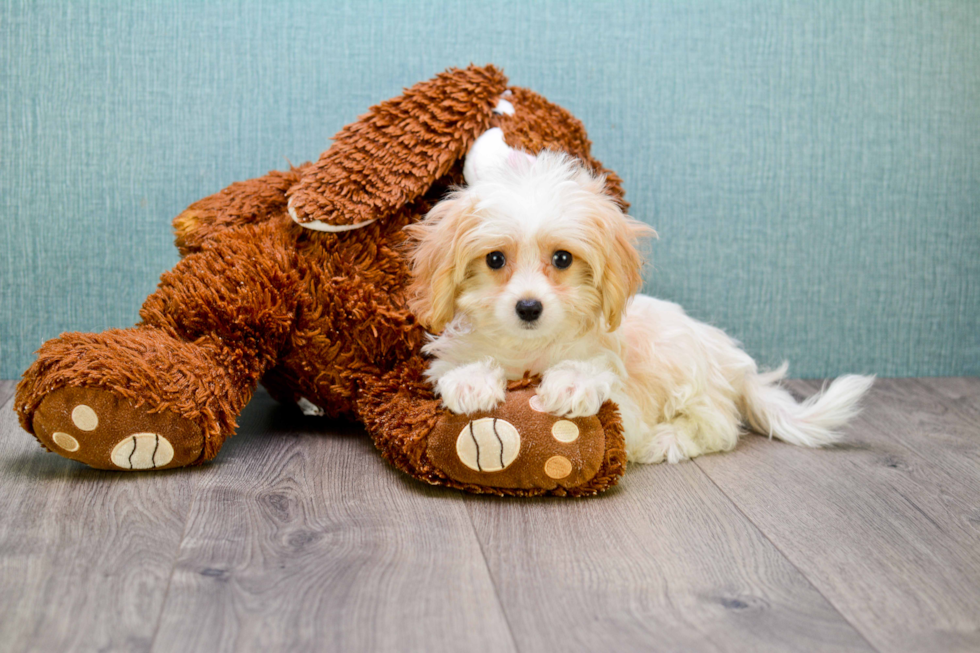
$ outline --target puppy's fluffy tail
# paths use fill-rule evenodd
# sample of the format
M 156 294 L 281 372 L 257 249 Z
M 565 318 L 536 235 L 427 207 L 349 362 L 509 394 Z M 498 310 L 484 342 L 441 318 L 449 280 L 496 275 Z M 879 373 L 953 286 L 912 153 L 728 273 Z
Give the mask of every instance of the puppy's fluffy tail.
M 841 438 L 838 429 L 859 412 L 859 403 L 874 382 L 874 376 L 847 375 L 837 378 L 820 392 L 801 403 L 797 402 L 789 392 L 778 384 L 789 367 L 785 362 L 779 369 L 764 373 L 751 373 L 746 377 L 743 395 L 742 416 L 754 430 L 796 445 L 811 447 L 820 447 L 835 443 Z

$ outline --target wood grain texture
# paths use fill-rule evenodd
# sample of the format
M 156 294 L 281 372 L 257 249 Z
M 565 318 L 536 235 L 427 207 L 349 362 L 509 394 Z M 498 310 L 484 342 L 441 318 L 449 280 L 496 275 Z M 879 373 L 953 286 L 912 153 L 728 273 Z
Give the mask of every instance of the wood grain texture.
M 183 525 L 201 470 L 126 474 L 96 471 L 42 450 L 35 439 L 20 429 L 9 396 L 0 414 L 0 495 L 4 504 L 0 516 L 0 649 L 5 651 L 148 650 L 164 600 L 167 583 L 178 552 Z
M 620 488 L 594 500 L 488 501 L 473 497 L 466 500 L 503 605 L 520 648 L 531 651 L 643 650 L 648 651 L 817 651 L 874 650 L 742 515 L 695 465 L 685 465 L 630 466 Z
M 14 394 L 17 382 L 12 380 L 0 380 L 0 407 L 4 407 L 7 402 Z
M 980 520 L 977 513 L 980 433 L 975 413 L 978 397 L 976 382 L 879 380 L 862 415 L 849 427 L 847 443 L 836 449 L 813 451 L 748 436 L 732 454 L 702 457 L 697 464 L 870 642 L 883 651 L 980 650 Z M 790 386 L 801 394 L 810 394 L 820 386 L 815 382 L 795 382 Z
M 331 421 L 302 418 L 295 409 L 275 408 L 264 393 L 254 400 L 241 420 L 241 434 L 222 451 L 217 468 L 205 481 L 193 505 L 154 648 L 158 651 L 336 650 L 341 651 L 510 651 L 515 647 L 459 493 L 430 488 L 402 476 L 385 465 L 359 427 L 339 431 Z
M 359 428 L 300 416 L 259 393 L 242 417 L 240 431 L 212 465 L 166 473 L 120 474 L 94 471 L 42 451 L 18 426 L 12 408 L 13 382 L 0 384 L 0 651 L 55 650 L 481 650 L 888 651 L 979 650 L 980 641 L 980 378 L 880 380 L 842 447 L 815 452 L 748 435 L 735 451 L 676 466 L 631 466 L 620 487 L 594 500 L 514 500 L 468 496 L 422 485 L 387 468 Z M 792 382 L 795 392 L 809 395 L 819 383 Z

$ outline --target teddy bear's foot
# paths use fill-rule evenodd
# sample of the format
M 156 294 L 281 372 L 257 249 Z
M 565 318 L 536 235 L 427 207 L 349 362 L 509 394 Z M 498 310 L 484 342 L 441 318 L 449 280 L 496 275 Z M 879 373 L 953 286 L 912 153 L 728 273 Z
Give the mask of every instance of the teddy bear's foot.
M 204 438 L 200 426 L 169 409 L 152 413 L 148 405 L 139 406 L 104 389 L 83 387 L 65 387 L 46 394 L 33 416 L 34 434 L 46 448 L 65 457 L 85 463 L 95 468 L 118 470 L 153 470 L 185 466 L 200 461 L 204 447 Z
M 510 391 L 505 402 L 491 412 L 445 416 L 429 436 L 427 450 L 429 460 L 455 485 L 471 491 L 507 494 L 560 494 L 581 495 L 594 494 L 616 483 L 625 468 L 625 454 L 618 416 L 614 405 L 606 404 L 598 415 L 563 419 L 544 412 L 536 403 L 535 388 L 528 387 Z

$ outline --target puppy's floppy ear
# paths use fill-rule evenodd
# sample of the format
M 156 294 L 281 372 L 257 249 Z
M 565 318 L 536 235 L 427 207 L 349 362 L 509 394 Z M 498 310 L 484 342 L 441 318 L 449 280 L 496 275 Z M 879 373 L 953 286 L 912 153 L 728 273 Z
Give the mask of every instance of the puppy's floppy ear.
M 638 292 L 642 284 L 641 270 L 643 261 L 637 246 L 641 239 L 658 236 L 653 228 L 624 214 L 613 200 L 605 199 L 597 206 L 595 214 L 604 239 L 605 259 L 601 275 L 597 281 L 600 289 L 603 315 L 610 331 L 615 330 L 621 323 L 623 313 L 630 298 Z
M 409 289 L 409 307 L 423 326 L 433 333 L 439 333 L 454 316 L 456 291 L 465 271 L 459 268 L 467 263 L 461 251 L 461 243 L 475 218 L 471 200 L 458 193 L 437 204 L 421 222 L 409 225 L 404 229 L 415 242 L 410 258 L 412 266 L 412 279 Z
M 403 95 L 374 106 L 356 122 L 346 126 L 334 138 L 334 143 L 289 192 L 288 210 L 294 221 L 310 228 L 325 231 L 345 231 L 388 216 L 400 207 L 422 195 L 460 159 L 479 135 L 488 128 L 495 107 L 506 88 L 506 78 L 500 70 L 489 64 L 484 67 L 471 66 L 464 69 L 452 69 L 406 90 Z

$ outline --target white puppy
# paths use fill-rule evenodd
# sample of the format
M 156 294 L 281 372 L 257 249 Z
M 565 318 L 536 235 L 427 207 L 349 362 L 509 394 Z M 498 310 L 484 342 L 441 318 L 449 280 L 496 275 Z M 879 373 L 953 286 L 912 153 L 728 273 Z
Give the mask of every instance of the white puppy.
M 639 463 L 676 462 L 706 453 L 733 449 L 744 426 L 794 444 L 817 447 L 837 441 L 835 430 L 856 414 L 858 402 L 872 384 L 873 377 L 846 375 L 800 405 L 779 383 L 788 366 L 761 374 L 753 360 L 723 331 L 688 317 L 678 305 L 636 293 L 641 283 L 638 239 L 655 234 L 651 228 L 627 216 L 604 191 L 604 181 L 567 156 L 546 151 L 535 157 L 505 148 L 500 134 L 488 132 L 474 146 L 465 169 L 468 185 L 434 207 L 424 221 L 408 228 L 416 243 L 412 258 L 414 273 L 412 307 L 422 323 L 437 334 L 423 350 L 434 358 L 427 373 L 447 409 L 463 414 L 492 409 L 504 399 L 507 379 L 521 378 L 526 371 L 543 375 L 537 394 L 538 407 L 553 414 L 572 417 L 595 414 L 608 398 L 618 404 L 623 419 L 628 459 Z

